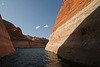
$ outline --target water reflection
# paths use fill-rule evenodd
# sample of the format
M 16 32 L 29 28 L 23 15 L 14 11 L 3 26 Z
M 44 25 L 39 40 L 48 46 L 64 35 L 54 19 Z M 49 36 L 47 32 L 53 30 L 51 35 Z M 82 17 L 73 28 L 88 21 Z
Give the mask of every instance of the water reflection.
M 48 64 L 47 62 L 46 67 L 69 67 L 69 65 L 65 64 L 67 63 L 62 62 L 60 58 L 57 57 L 57 55 L 51 52 L 46 51 L 46 55 L 48 56 L 45 56 L 49 59 L 47 60 Z
M 57 57 L 57 55 L 51 52 L 45 51 L 45 49 L 43 48 L 32 48 L 28 49 L 17 49 L 16 52 L 11 55 L 5 57 L 1 59 L 0 60 L 0 67 L 77 67 L 75 66 L 71 66 L 74 64 L 69 64 L 63 61 Z

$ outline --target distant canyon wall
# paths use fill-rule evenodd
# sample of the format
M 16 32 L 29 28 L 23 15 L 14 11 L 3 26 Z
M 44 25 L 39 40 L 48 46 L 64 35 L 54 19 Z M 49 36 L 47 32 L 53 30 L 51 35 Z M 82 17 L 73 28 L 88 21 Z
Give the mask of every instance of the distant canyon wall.
M 21 28 L 19 27 L 17 27 L 13 24 L 5 20 L 3 20 L 3 24 L 4 23 L 10 37 L 13 45 L 15 49 L 16 48 L 45 48 L 46 44 L 48 43 L 48 39 L 44 38 L 37 37 L 33 37 L 29 35 L 24 35 L 22 32 Z
M 99 61 L 100 63 L 100 57 L 99 59 L 100 55 L 100 0 L 64 0 L 62 4 L 61 8 L 58 14 L 55 25 L 50 35 L 49 42 L 46 47 L 45 49 L 49 51 L 51 51 L 55 53 L 57 53 L 57 55 L 67 60 L 68 60 L 76 62 L 90 65 L 99 66 L 100 66 Z
M 15 51 L 12 44 L 11 40 L 5 27 L 1 16 L 0 14 L 0 58 L 14 52 Z
M 28 41 L 12 41 L 14 48 L 45 48 L 46 45 L 39 43 Z

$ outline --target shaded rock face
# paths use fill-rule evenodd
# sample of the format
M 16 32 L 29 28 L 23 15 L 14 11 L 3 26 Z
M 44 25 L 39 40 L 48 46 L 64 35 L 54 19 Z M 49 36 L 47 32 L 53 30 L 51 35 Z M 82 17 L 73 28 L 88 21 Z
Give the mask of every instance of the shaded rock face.
M 3 21 L 10 36 L 13 44 L 14 46 L 14 48 L 44 48 L 48 42 L 48 39 L 44 38 L 34 37 L 28 35 L 24 35 L 19 27 L 17 27 L 11 23 L 5 20 L 3 20 Z
M 14 49 L 11 41 L 7 31 L 4 25 L 1 15 L 0 16 L 0 58 L 14 52 L 15 50 Z
M 31 40 L 29 39 L 25 36 L 23 35 L 21 29 L 18 27 L 17 27 L 11 23 L 5 20 L 3 20 L 4 23 L 8 32 L 10 36 L 12 41 L 24 41 L 22 40 L 26 41 L 24 40 L 29 41 Z
M 57 53 L 57 55 L 67 60 L 68 60 L 80 63 L 85 64 L 96 66 L 100 66 L 99 62 L 100 62 L 100 34 L 99 36 L 100 32 L 100 1 L 98 0 L 92 0 L 94 1 L 88 0 L 83 0 L 86 2 L 91 2 L 76 14 L 72 16 L 69 20 L 63 21 L 64 20 L 69 18 L 62 19 L 60 17 L 58 13 L 59 19 L 60 19 L 62 20 L 56 21 L 56 22 L 55 26 L 54 25 L 53 31 L 50 35 L 49 43 L 47 44 L 46 49 L 47 50 Z M 62 9 L 64 9 L 59 11 L 61 12 L 59 12 L 63 17 L 63 15 L 67 15 L 66 12 L 68 11 L 63 11 L 63 10 L 67 8 L 62 8 L 63 7 L 65 6 L 63 4 L 61 8 Z M 63 22 L 63 24 L 62 24 L 56 28 L 55 27 L 56 27 L 56 26 L 58 22 L 58 26 L 61 22 Z M 64 0 L 64 2 L 63 3 L 67 1 L 71 1 L 69 0 Z M 80 9 L 80 7 L 75 8 L 78 9 Z M 55 30 L 54 32 L 54 27 L 55 29 Z M 86 4 L 85 2 L 84 5 Z M 79 0 L 75 0 L 77 1 Z

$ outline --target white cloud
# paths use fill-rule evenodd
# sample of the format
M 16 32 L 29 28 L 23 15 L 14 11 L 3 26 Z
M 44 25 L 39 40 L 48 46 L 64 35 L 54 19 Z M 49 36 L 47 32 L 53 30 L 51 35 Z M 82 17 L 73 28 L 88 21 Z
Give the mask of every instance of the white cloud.
M 46 28 L 50 26 L 46 25 L 43 27 Z
M 41 27 L 39 26 L 34 27 L 37 29 Z

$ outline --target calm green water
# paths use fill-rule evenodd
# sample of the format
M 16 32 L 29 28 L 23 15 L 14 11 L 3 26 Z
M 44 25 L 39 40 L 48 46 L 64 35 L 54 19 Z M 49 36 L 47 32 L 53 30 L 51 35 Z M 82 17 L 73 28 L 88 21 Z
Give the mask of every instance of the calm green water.
M 30 48 L 28 49 L 16 49 L 16 52 L 11 55 L 8 56 L 1 59 L 0 60 L 0 67 L 74 67 L 72 66 L 77 67 L 73 65 L 65 62 L 58 58 L 56 54 L 46 51 L 45 50 L 44 48 Z

